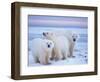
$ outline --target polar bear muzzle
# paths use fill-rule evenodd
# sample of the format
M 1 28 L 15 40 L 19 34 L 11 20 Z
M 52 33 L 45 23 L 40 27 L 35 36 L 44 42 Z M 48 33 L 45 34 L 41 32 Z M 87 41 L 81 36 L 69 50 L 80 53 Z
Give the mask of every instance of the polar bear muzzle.
M 52 44 L 53 43 L 47 43 L 47 48 L 51 48 Z
M 76 40 L 74 37 L 73 39 L 74 43 Z
M 48 43 L 48 48 L 50 48 L 50 45 Z

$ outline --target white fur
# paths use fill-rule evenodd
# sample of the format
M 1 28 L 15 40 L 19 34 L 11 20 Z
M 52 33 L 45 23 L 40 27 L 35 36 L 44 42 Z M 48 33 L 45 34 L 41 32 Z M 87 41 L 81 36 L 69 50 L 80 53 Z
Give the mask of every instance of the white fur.
M 73 54 L 74 46 L 76 41 L 74 41 L 74 39 L 77 40 L 78 35 L 74 32 L 70 31 L 66 30 L 68 31 L 62 31 L 48 32 L 44 32 L 44 34 L 43 34 L 45 37 L 46 38 L 53 41 L 55 45 L 54 48 L 53 53 L 54 51 L 53 56 L 53 58 L 58 59 L 56 60 L 65 59 L 68 57 L 74 57 Z
M 69 49 L 70 55 L 69 53 L 68 57 L 75 57 L 73 55 L 74 47 L 76 42 L 79 37 L 77 33 L 75 31 L 71 31 L 67 30 L 68 31 L 64 31 L 56 32 L 56 36 L 64 36 L 68 39 L 69 43 Z M 74 42 L 74 40 L 75 40 L 75 41 Z
M 44 33 L 45 38 L 46 38 L 53 41 L 55 46 L 54 47 L 53 53 L 54 51 L 53 55 L 53 58 L 57 60 L 66 59 L 69 54 L 69 44 L 70 44 L 67 38 L 64 36 L 63 35 L 57 36 L 55 32 L 46 32 L 48 33 Z
M 73 56 L 74 54 L 73 53 L 75 44 L 77 40 L 79 37 L 77 33 L 74 31 L 68 30 L 66 31 L 58 31 L 54 32 L 56 33 L 56 36 L 64 36 L 68 39 L 69 43 L 69 49 L 70 55 L 69 53 L 68 57 L 75 57 Z M 75 38 L 75 42 L 74 40 Z
M 35 62 L 40 62 L 42 64 L 49 64 L 49 58 L 50 60 L 52 50 L 54 46 L 54 43 L 50 40 L 37 38 L 35 39 L 33 39 L 32 44 L 32 52 L 34 59 Z M 48 49 L 48 45 L 49 43 L 50 47 Z

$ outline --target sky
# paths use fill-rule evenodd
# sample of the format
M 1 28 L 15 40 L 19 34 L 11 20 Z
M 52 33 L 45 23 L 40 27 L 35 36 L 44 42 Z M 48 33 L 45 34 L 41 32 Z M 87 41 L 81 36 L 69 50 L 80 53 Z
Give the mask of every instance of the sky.
M 34 38 L 42 37 L 42 33 L 46 31 L 46 32 L 49 31 L 56 31 L 58 30 L 63 31 L 68 30 L 75 31 L 78 35 L 82 36 L 81 37 L 79 41 L 83 42 L 87 42 L 87 36 L 88 28 L 87 30 L 88 26 L 88 18 L 86 17 L 76 17 L 62 16 L 48 16 L 44 15 L 46 16 L 40 15 L 29 15 L 28 18 L 28 22 L 29 32 L 28 30 L 29 36 L 29 40 L 33 39 Z
M 77 27 L 81 28 L 79 27 L 86 28 L 87 28 L 88 22 L 88 18 L 86 17 L 76 17 L 62 16 L 48 16 L 44 15 L 46 16 L 40 15 L 29 15 L 28 18 L 28 26 L 31 27 Z

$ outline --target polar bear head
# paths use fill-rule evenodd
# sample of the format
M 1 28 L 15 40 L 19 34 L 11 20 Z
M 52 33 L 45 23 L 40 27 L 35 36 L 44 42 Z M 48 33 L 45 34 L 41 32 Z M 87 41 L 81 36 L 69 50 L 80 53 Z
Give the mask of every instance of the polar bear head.
M 49 51 L 53 49 L 54 48 L 54 44 L 53 41 L 46 39 L 44 39 L 46 46 L 45 47 L 47 51 Z
M 73 42 L 76 42 L 78 38 L 78 35 L 75 33 L 73 33 L 72 36 Z
M 48 32 L 43 32 L 43 36 L 47 39 L 52 40 L 56 37 L 59 36 L 64 36 L 69 40 L 74 43 L 76 42 L 79 36 L 78 35 L 74 30 L 74 32 L 69 30 L 65 31 L 60 31 Z
M 75 43 L 79 37 L 77 33 L 74 31 L 69 30 L 62 32 L 61 36 L 62 35 L 63 35 L 68 38 L 71 42 Z
M 55 33 L 53 32 L 43 32 L 43 36 L 47 39 L 51 40 L 55 37 Z

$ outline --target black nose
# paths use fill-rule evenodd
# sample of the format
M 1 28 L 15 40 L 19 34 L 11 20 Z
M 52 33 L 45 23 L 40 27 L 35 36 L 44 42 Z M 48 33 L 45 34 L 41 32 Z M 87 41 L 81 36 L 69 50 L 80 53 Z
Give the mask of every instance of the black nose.
M 48 45 L 48 48 L 50 48 L 50 45 Z
M 75 42 L 76 40 L 74 37 L 73 41 Z
M 45 33 L 43 32 L 44 37 L 45 35 Z

